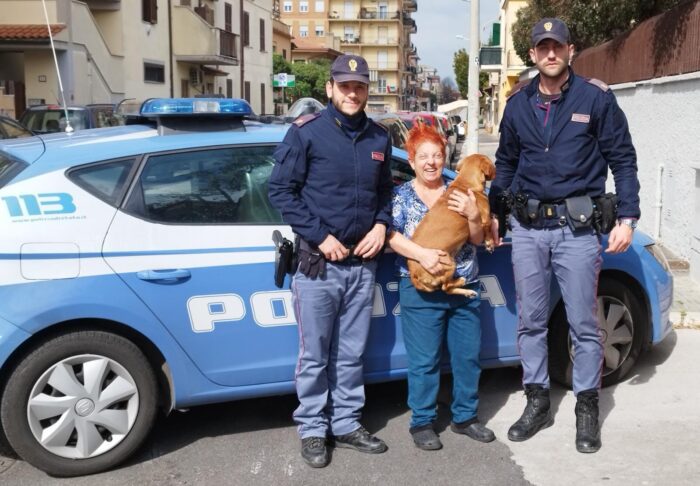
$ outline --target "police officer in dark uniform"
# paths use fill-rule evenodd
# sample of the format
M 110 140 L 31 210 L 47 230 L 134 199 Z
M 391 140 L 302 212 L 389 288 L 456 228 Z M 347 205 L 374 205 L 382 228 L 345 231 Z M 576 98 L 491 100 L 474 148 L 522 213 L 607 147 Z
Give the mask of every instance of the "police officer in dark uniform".
M 514 90 L 508 100 L 500 127 L 500 143 L 496 155 L 497 176 L 490 191 L 491 207 L 496 207 L 498 195 L 509 189 L 515 196 L 515 207 L 510 222 L 512 226 L 512 257 L 519 308 L 518 346 L 523 367 L 523 382 L 528 403 L 521 417 L 507 432 L 511 441 L 525 441 L 540 430 L 554 424 L 550 410 L 547 337 L 551 273 L 557 279 L 566 309 L 574 351 L 573 387 L 576 398 L 576 447 L 579 452 L 596 452 L 601 446 L 598 418 L 598 392 L 601 382 L 603 348 L 597 315 L 597 287 L 602 251 L 600 236 L 591 224 L 591 203 L 604 194 L 608 167 L 613 171 L 617 198 L 617 222 L 613 215 L 606 253 L 620 253 L 629 247 L 640 212 L 636 156 L 625 117 L 609 87 L 600 81 L 578 77 L 568 65 L 575 48 L 569 41 L 569 30 L 564 22 L 555 18 L 544 18 L 532 28 L 530 56 L 540 73 L 531 82 Z
M 365 58 L 353 55 L 342 55 L 334 61 L 326 88 L 330 103 L 322 112 L 297 118 L 275 153 L 275 164 L 269 185 L 269 198 L 299 238 L 298 269 L 293 277 L 292 292 L 300 339 L 296 381 L 296 388 L 300 404 L 294 413 L 301 441 L 301 456 L 311 467 L 323 467 L 328 464 L 327 438 L 337 447 L 345 447 L 368 453 L 381 453 L 387 449 L 386 443 L 367 432 L 359 423 L 364 397 L 362 356 L 368 337 L 378 256 L 391 223 L 391 202 L 393 186 L 390 167 L 391 145 L 386 130 L 368 118 L 364 112 L 368 98 L 369 70 Z

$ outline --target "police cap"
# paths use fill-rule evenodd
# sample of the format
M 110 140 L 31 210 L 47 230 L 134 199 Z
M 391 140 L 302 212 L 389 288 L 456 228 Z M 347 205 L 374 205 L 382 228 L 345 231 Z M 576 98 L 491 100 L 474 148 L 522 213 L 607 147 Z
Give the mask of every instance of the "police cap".
M 369 70 L 367 62 L 363 57 L 355 55 L 340 55 L 333 63 L 331 67 L 331 76 L 334 81 L 340 83 L 351 81 L 357 81 L 365 84 L 369 84 Z
M 561 44 L 567 45 L 570 41 L 570 36 L 568 27 L 563 21 L 557 18 L 544 18 L 537 22 L 531 31 L 531 44 L 533 47 L 537 46 L 540 42 L 546 39 L 552 39 Z

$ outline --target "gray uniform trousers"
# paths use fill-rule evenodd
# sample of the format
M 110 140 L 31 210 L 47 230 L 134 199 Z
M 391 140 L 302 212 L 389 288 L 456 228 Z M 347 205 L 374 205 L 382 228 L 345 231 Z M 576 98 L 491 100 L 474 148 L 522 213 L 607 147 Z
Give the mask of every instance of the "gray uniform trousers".
M 299 332 L 299 355 L 296 372 L 296 390 L 300 404 L 293 414 L 301 438 L 314 437 L 326 437 L 329 430 L 332 435 L 345 435 L 361 427 L 359 421 L 365 400 L 362 357 L 368 338 L 373 299 L 377 260 L 356 265 L 343 265 L 327 262 L 325 277 L 311 280 L 297 271 L 292 282 L 292 296 Z
M 593 231 L 583 234 L 579 231 L 574 235 L 568 226 L 539 229 L 524 227 L 512 216 L 512 258 L 519 315 L 518 336 L 518 347 L 523 368 L 523 384 L 537 384 L 549 388 L 547 328 L 550 305 L 550 281 L 553 272 L 560 287 L 570 326 L 570 334 L 574 348 L 573 388 L 575 393 L 600 387 L 603 358 L 603 348 L 597 313 L 597 286 L 602 260 L 601 253 L 602 249 L 599 238 Z

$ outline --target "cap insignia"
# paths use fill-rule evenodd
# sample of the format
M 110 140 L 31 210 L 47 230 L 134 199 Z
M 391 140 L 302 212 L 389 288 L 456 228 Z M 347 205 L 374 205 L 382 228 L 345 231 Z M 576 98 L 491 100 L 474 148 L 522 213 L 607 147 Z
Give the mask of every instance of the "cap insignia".
M 545 30 L 549 32 L 552 29 L 553 25 L 551 22 L 546 22 L 544 25 Z
M 348 65 L 351 71 L 354 72 L 356 71 L 358 63 L 357 62 L 355 59 L 351 59 L 350 61 L 349 59 Z

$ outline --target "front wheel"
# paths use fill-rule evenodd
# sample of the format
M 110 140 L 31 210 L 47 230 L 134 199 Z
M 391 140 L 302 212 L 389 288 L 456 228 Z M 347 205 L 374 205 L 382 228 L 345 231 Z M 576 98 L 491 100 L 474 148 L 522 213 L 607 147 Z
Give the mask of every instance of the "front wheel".
M 32 465 L 54 476 L 73 476 L 91 474 L 113 467 L 128 458 L 143 443 L 155 420 L 157 397 L 157 382 L 150 363 L 134 343 L 118 335 L 100 331 L 82 331 L 67 333 L 47 340 L 22 359 L 11 373 L 2 397 L 0 416 L 8 441 L 17 454 Z
M 629 288 L 620 281 L 612 279 L 601 279 L 598 290 L 598 317 L 604 348 L 604 358 L 602 376 L 602 387 L 609 386 L 620 382 L 630 371 L 638 359 L 648 335 L 650 325 L 649 320 L 642 310 L 644 306 Z M 569 334 L 569 326 L 563 303 L 560 302 L 551 317 L 549 328 L 549 352 L 550 374 L 554 380 L 571 388 L 573 381 L 572 377 L 574 349 Z

